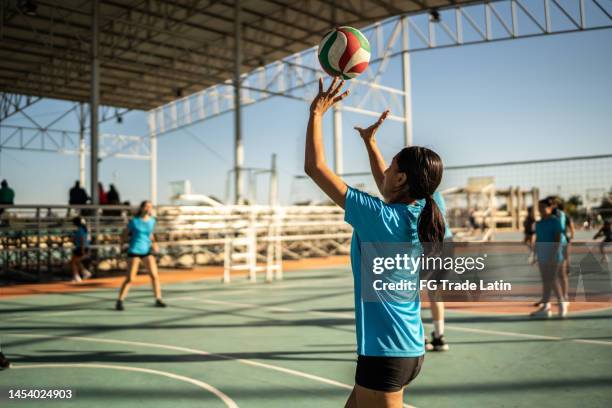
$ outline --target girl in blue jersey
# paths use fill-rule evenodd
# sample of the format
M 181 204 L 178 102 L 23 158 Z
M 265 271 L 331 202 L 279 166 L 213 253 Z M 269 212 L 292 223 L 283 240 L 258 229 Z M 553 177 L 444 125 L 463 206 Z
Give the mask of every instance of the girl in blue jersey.
M 530 315 L 534 317 L 550 317 L 552 313 L 550 303 L 551 292 L 554 291 L 559 303 L 559 316 L 564 317 L 567 315 L 568 307 L 561 284 L 560 270 L 563 259 L 561 244 L 563 240 L 563 231 L 560 219 L 553 215 L 554 209 L 552 200 L 548 199 L 544 199 L 539 201 L 538 205 L 541 218 L 536 224 L 535 231 L 535 249 L 539 270 L 542 278 L 543 288 L 543 295 L 540 308 Z
M 363 297 L 362 288 L 361 259 L 362 243 L 400 243 L 406 247 L 430 243 L 435 247 L 441 245 L 445 232 L 444 218 L 432 197 L 441 180 L 443 168 L 440 157 L 434 152 L 422 147 L 411 147 L 403 149 L 396 155 L 388 168 L 376 144 L 374 134 L 389 113 L 385 111 L 376 123 L 364 131 L 368 132 L 366 145 L 374 178 L 383 195 L 384 201 L 346 185 L 344 181 L 328 167 L 325 159 L 322 136 L 322 116 L 333 105 L 346 97 L 350 91 L 340 93 L 344 82 L 335 78 L 327 90 L 323 90 L 323 81 L 319 80 L 319 92 L 311 104 L 305 151 L 305 171 L 322 190 L 336 203 L 345 209 L 345 220 L 355 228 L 351 245 L 351 261 L 354 279 L 356 333 L 358 354 L 354 388 L 346 403 L 346 407 L 402 407 L 404 387 L 417 376 L 422 366 L 424 353 L 424 333 L 420 315 L 420 303 L 417 290 L 409 301 L 374 301 Z
M 139 207 L 138 213 L 130 220 L 122 238 L 122 243 L 128 242 L 128 267 L 126 277 L 121 287 L 118 299 L 116 303 L 116 310 L 124 310 L 123 302 L 129 291 L 132 280 L 136 278 L 141 260 L 145 263 L 150 275 L 156 300 L 155 307 L 167 307 L 162 299 L 161 290 L 156 261 L 154 253 L 158 251 L 158 247 L 153 233 L 156 221 L 152 215 L 153 207 L 151 201 L 143 201 Z
M 571 219 L 564 210 L 564 202 L 560 197 L 555 196 L 553 197 L 549 197 L 553 207 L 553 215 L 557 217 L 560 221 L 562 233 L 560 246 L 561 248 L 563 259 L 560 266 L 559 275 L 561 287 L 565 297 L 568 298 L 569 292 L 569 284 L 570 262 L 570 255 L 569 251 L 570 243 L 574 236 L 574 227 Z
M 73 241 L 74 247 L 71 260 L 71 265 L 73 276 L 72 282 L 76 283 L 80 282 L 84 279 L 89 279 L 92 275 L 84 266 L 82 260 L 89 254 L 90 244 L 90 238 L 85 219 L 81 217 L 75 217 L 73 220 L 73 224 L 76 228 L 73 237 Z

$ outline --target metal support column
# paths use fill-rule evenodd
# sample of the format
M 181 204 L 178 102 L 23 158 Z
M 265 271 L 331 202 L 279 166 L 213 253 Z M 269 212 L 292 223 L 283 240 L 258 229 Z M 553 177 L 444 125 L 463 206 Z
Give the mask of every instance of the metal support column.
M 240 77 L 242 61 L 241 36 L 241 9 L 240 0 L 234 0 L 235 9 L 234 34 L 234 50 L 235 54 L 234 78 L 234 108 L 235 130 L 235 142 L 234 151 L 235 157 L 234 161 L 235 179 L 235 203 L 240 204 L 243 199 L 243 195 L 242 168 L 244 159 L 244 155 L 241 128 L 241 88 Z
M 98 151 L 99 137 L 98 133 L 99 129 L 98 120 L 99 95 L 100 91 L 99 84 L 99 57 L 98 53 L 99 39 L 99 0 L 92 1 L 92 36 L 91 59 L 91 94 L 90 117 L 91 141 L 90 139 L 91 149 L 91 190 L 92 204 L 99 205 L 98 180 Z
M 411 77 L 410 56 L 408 51 L 403 51 L 402 54 L 402 75 L 403 97 L 404 132 L 404 142 L 405 146 L 413 146 L 413 129 L 412 110 L 411 87 Z M 402 31 L 402 44 L 404 50 L 408 50 L 409 46 L 409 33 L 408 20 L 406 16 L 401 17 Z
M 343 173 L 342 136 L 342 119 L 341 108 L 336 103 L 333 108 L 333 129 L 334 151 L 334 170 L 336 174 L 341 174 Z
M 85 110 L 84 103 L 80 102 L 79 105 L 79 180 L 81 187 L 87 190 L 86 183 L 86 176 L 85 169 L 86 165 L 85 142 Z
M 276 153 L 272 154 L 270 174 L 269 199 L 269 206 L 276 206 L 278 203 L 278 190 L 277 167 L 277 157 Z
M 157 139 L 158 137 L 154 111 L 149 111 L 148 116 L 148 122 L 150 141 L 150 199 L 153 205 L 157 205 Z

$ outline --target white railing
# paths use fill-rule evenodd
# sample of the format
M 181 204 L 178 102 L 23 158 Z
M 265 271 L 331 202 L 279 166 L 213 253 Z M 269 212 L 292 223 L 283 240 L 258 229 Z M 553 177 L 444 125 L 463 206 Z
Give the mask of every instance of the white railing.
M 352 228 L 343 221 L 344 211 L 337 206 L 233 206 L 213 207 L 191 206 L 158 206 L 156 210 L 157 224 L 155 232 L 160 246 L 160 265 L 169 267 L 217 264 L 224 264 L 224 280 L 229 283 L 232 271 L 247 271 L 251 280 L 255 280 L 258 272 L 265 272 L 267 280 L 282 279 L 282 258 L 292 259 L 348 253 Z M 124 259 L 121 246 L 121 235 L 134 209 L 126 206 L 0 205 L 4 212 L 0 218 L 0 272 L 8 274 L 15 271 L 37 274 L 37 278 L 66 268 L 73 247 L 71 237 L 74 231 L 71 219 L 79 213 L 87 220 L 92 239 L 92 258 L 99 269 L 115 269 L 123 267 Z

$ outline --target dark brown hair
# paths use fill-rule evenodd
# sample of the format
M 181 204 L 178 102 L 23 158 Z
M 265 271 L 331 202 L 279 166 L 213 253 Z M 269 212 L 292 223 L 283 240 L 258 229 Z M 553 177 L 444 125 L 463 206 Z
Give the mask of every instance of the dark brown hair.
M 415 146 L 402 149 L 396 158 L 399 170 L 407 175 L 406 192 L 411 199 L 425 199 L 425 205 L 419 217 L 417 230 L 420 242 L 424 245 L 425 252 L 438 252 L 444 239 L 445 231 L 445 225 L 444 218 L 438 206 L 432 197 L 441 182 L 443 171 L 443 163 L 438 154 L 428 148 Z
M 144 212 L 145 206 L 151 201 L 145 200 L 141 202 L 137 211 L 136 216 L 137 217 L 141 218 L 144 217 L 145 213 Z

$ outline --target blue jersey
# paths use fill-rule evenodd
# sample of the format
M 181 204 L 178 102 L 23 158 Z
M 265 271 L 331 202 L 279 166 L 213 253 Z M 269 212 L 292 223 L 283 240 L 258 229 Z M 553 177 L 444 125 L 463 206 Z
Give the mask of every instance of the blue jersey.
M 89 248 L 90 246 L 90 239 L 88 231 L 84 226 L 79 226 L 75 232 L 73 236 L 74 242 L 75 247 L 80 249 L 81 248 Z
M 544 263 L 550 262 L 556 259 L 557 263 L 562 260 L 562 252 L 560 247 L 563 243 L 563 232 L 560 220 L 556 216 L 552 216 L 545 219 L 542 219 L 536 223 L 536 254 L 539 262 Z M 557 254 L 553 253 L 553 249 L 556 243 L 556 239 L 559 234 L 561 240 L 558 245 Z
M 351 245 L 351 262 L 354 280 L 356 334 L 358 354 L 370 356 L 414 357 L 424 354 L 424 333 L 420 313 L 420 301 L 417 290 L 413 300 L 402 302 L 365 301 L 362 295 L 361 260 L 361 244 L 369 242 L 380 243 L 408 243 L 420 248 L 417 228 L 419 216 L 424 206 L 424 200 L 418 201 L 411 205 L 401 204 L 388 204 L 379 199 L 349 186 L 346 194 L 345 219 L 354 229 Z M 434 198 L 442 210 L 445 206 L 439 194 Z
M 568 218 L 565 212 L 559 209 L 558 209 L 555 216 L 559 219 L 561 230 L 561 244 L 563 245 L 567 243 L 567 238 L 566 234 L 567 222 Z
M 128 224 L 128 230 L 130 234 L 130 238 L 128 252 L 138 255 L 145 255 L 151 252 L 152 242 L 151 237 L 153 233 L 156 221 L 154 217 L 151 217 L 146 220 L 139 217 L 133 217 Z

